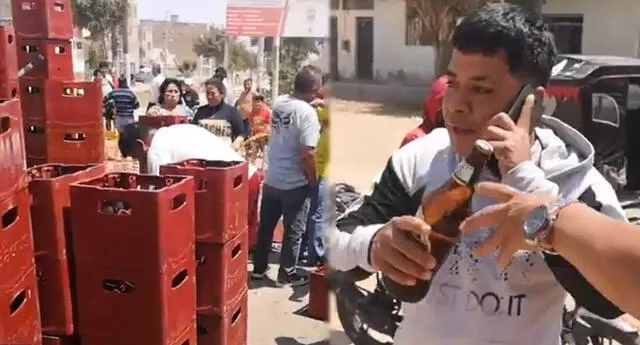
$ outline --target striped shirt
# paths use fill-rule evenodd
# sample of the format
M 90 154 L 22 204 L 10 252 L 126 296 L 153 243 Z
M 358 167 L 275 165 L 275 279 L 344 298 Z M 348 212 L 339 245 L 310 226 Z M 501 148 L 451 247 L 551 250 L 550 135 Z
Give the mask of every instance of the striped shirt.
M 106 103 L 113 102 L 115 106 L 116 110 L 116 116 L 125 117 L 134 117 L 134 111 L 139 108 L 139 103 L 137 98 L 133 91 L 129 89 L 115 89 L 108 94 L 105 100 Z

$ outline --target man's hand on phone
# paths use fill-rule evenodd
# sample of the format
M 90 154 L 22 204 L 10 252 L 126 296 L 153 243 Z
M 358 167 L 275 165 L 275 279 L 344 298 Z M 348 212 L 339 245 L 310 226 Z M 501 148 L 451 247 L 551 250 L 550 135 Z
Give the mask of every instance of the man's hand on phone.
M 427 246 L 413 239 L 412 236 L 425 237 L 431 229 L 422 219 L 411 216 L 403 216 L 394 218 L 374 235 L 373 241 L 369 255 L 371 264 L 375 269 L 380 271 L 396 282 L 408 286 L 415 285 L 418 280 L 427 280 L 431 278 L 432 270 L 436 265 L 435 259 L 431 255 Z
M 531 159 L 531 127 L 532 115 L 535 103 L 536 96 L 532 94 L 527 97 L 517 122 L 515 122 L 505 113 L 499 113 L 489 120 L 484 137 L 494 148 L 494 154 L 498 161 L 501 174 L 504 175 L 521 163 Z

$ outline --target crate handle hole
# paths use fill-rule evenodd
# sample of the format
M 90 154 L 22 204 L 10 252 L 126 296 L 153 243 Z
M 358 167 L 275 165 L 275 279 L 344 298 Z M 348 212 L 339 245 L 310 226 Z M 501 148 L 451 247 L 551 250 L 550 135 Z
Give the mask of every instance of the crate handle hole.
M 236 324 L 239 320 L 242 314 L 242 309 L 240 308 L 234 313 L 231 319 L 230 325 L 232 326 Z
M 27 128 L 27 132 L 30 134 L 44 134 L 45 130 L 44 131 L 44 127 L 34 126 L 30 126 Z
M 25 89 L 25 91 L 29 94 L 36 94 L 40 93 L 40 88 L 33 86 L 27 86 Z
M 4 116 L 0 117 L 0 135 L 5 133 L 9 131 L 11 128 L 11 117 L 7 116 Z
M 128 202 L 120 200 L 103 200 L 99 206 L 99 212 L 103 214 L 108 215 L 127 216 L 131 214 L 132 207 Z
M 12 88 L 11 91 L 11 97 L 13 98 L 17 97 L 18 93 L 18 92 L 17 88 Z
M 186 194 L 182 193 L 172 198 L 171 203 L 171 211 L 175 211 L 179 209 L 186 204 Z
M 27 300 L 27 289 L 23 290 L 14 297 L 11 302 L 9 306 L 9 314 L 12 315 L 16 313 L 20 308 L 26 304 Z
M 236 259 L 240 254 L 242 251 L 242 243 L 239 243 L 232 249 L 231 254 L 231 259 Z
M 238 175 L 240 176 L 235 177 L 233 183 L 233 188 L 235 189 L 241 186 L 243 182 L 243 175 Z
M 39 46 L 36 45 L 26 44 L 21 48 L 27 53 L 34 53 L 39 52 Z
M 188 271 L 187 269 L 183 269 L 174 276 L 171 283 L 171 288 L 176 289 L 181 286 L 184 282 L 186 282 L 189 276 Z
M 54 53 L 58 55 L 60 55 L 65 54 L 66 50 L 65 47 L 61 46 L 56 46 L 54 50 Z
M 57 12 L 63 12 L 65 7 L 63 3 L 59 2 L 55 2 L 57 3 L 54 3 L 54 10 Z
M 12 35 L 8 35 L 7 38 L 7 42 L 8 44 L 12 44 L 14 40 L 14 36 Z
M 103 289 L 109 292 L 118 294 L 123 293 L 129 293 L 133 292 L 136 288 L 135 284 L 129 281 L 124 280 L 106 279 L 102 281 Z
M 19 214 L 18 211 L 18 206 L 16 205 L 10 209 L 3 214 L 2 217 L 2 229 L 5 230 L 7 229 L 17 222 Z
M 197 324 L 197 334 L 204 335 L 208 334 L 209 333 L 207 328 L 199 324 Z
M 64 141 L 67 142 L 82 142 L 86 141 L 86 134 L 82 132 L 66 132 L 64 136 Z

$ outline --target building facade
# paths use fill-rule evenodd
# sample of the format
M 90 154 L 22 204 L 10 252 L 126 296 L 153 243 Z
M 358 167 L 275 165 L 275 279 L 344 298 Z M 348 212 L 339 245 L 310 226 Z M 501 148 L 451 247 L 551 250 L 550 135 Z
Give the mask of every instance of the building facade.
M 332 0 L 331 34 L 330 51 L 331 71 L 341 79 L 352 80 L 390 81 L 406 84 L 425 83 L 432 79 L 435 54 L 430 41 L 418 41 L 413 34 L 419 24 L 404 1 L 392 0 Z M 636 0 L 546 0 L 543 10 L 544 15 L 554 34 L 557 46 L 562 53 L 572 53 L 598 55 L 638 56 L 640 49 L 640 2 Z
M 187 60 L 194 61 L 199 61 L 198 57 L 193 51 L 193 44 L 196 39 L 207 32 L 208 24 L 180 22 L 178 15 L 172 15 L 169 20 L 164 21 L 152 20 L 141 20 L 139 29 L 141 38 L 140 54 L 143 61 L 149 63 L 153 62 L 171 65 Z M 159 57 L 164 59 L 165 52 L 168 53 L 169 61 L 156 61 Z M 180 61 L 172 61 L 174 58 Z M 157 55 L 158 50 L 162 53 Z

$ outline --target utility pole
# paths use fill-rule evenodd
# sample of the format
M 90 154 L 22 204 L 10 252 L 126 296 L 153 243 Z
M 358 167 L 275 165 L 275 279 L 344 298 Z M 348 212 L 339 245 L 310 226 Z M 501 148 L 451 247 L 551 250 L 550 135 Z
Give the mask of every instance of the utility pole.
M 163 72 L 166 76 L 166 71 L 168 64 L 168 58 L 169 50 L 168 46 L 169 40 L 169 33 L 171 24 L 169 11 L 165 11 L 165 21 L 164 44 L 164 51 L 163 68 Z
M 272 95 L 272 104 L 275 104 L 275 101 L 279 93 L 279 84 L 280 62 L 280 36 L 274 37 L 273 44 L 273 56 L 272 83 L 272 89 L 271 87 Z
M 264 62 L 265 37 L 259 37 L 258 40 L 257 63 L 256 89 L 257 90 L 262 90 L 262 77 L 264 74 L 265 65 Z

